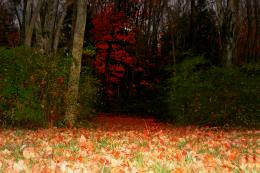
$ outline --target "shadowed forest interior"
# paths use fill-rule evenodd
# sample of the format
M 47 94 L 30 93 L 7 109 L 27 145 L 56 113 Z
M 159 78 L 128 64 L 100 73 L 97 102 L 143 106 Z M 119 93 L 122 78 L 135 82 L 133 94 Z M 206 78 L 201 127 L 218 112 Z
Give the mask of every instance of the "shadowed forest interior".
M 259 127 L 260 111 L 260 0 L 87 0 L 0 0 L 0 125 L 4 127 L 69 127 L 76 126 L 93 118 L 98 113 L 125 114 L 143 117 L 152 116 L 161 121 L 173 124 L 190 125 Z

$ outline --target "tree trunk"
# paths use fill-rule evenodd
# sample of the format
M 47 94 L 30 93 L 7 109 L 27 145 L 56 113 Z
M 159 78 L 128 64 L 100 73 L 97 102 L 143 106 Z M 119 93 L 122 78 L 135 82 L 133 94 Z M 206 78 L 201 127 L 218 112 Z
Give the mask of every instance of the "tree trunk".
M 42 15 L 43 17 L 44 24 L 43 29 L 43 33 L 42 38 L 43 36 L 42 43 L 42 49 L 44 49 L 46 53 L 50 54 L 53 53 L 53 41 L 56 33 L 55 32 L 55 28 L 57 23 L 58 13 L 60 2 L 59 0 L 47 0 L 45 6 L 46 9 L 44 15 Z
M 63 12 L 57 24 L 56 30 L 53 41 L 53 53 L 56 54 L 58 49 L 59 42 L 60 36 L 60 30 L 61 32 L 63 22 L 66 15 L 66 12 Z
M 42 0 L 37 1 L 37 5 L 36 3 L 35 7 L 31 6 L 32 4 L 32 0 L 28 0 L 27 3 L 26 11 L 25 22 L 25 38 L 24 43 L 26 47 L 31 47 L 32 38 L 33 34 L 33 31 L 35 26 L 36 20 L 37 22 L 38 15 L 40 11 Z M 35 9 L 32 9 L 33 8 Z
M 233 64 L 233 60 L 235 47 L 236 41 L 235 37 L 236 27 L 238 12 L 239 0 L 229 0 L 226 5 L 226 7 L 224 7 L 222 0 L 216 0 L 216 4 L 218 16 L 219 26 L 219 33 L 221 37 L 221 41 L 222 55 L 224 59 L 225 57 L 225 63 L 226 67 L 231 67 Z
M 227 59 L 226 66 L 229 67 L 233 65 L 234 51 L 235 51 L 236 43 L 236 39 L 235 35 L 236 31 L 236 26 L 239 21 L 238 20 L 239 1 L 240 0 L 229 0 L 228 3 L 228 9 L 230 16 L 229 21 L 227 21 L 229 25 L 228 26 L 228 32 L 229 34 L 227 36 L 228 43 L 227 44 Z
M 251 57 L 252 53 L 255 53 L 252 50 L 252 31 L 253 33 L 252 26 L 252 19 L 251 10 L 252 12 L 251 0 L 246 0 L 247 17 L 247 62 L 250 62 L 251 61 Z
M 58 22 L 57 22 L 55 31 L 56 31 L 54 36 L 53 43 L 53 53 L 56 54 L 58 49 L 59 42 L 61 30 L 63 25 L 63 22 L 66 16 L 67 12 L 67 8 L 74 3 L 72 2 L 74 1 L 66 1 L 65 7 L 61 15 L 58 20 Z
M 231 67 L 233 63 L 233 37 L 231 37 L 230 39 L 229 37 L 228 43 L 226 45 L 226 56 L 225 54 L 226 60 L 226 67 Z
M 77 16 L 75 28 L 74 32 L 73 43 L 72 53 L 73 59 L 70 71 L 68 86 L 68 90 L 66 100 L 66 107 L 65 120 L 68 127 L 70 127 L 74 126 L 76 118 L 77 118 L 78 102 L 78 95 L 79 85 L 81 66 L 82 51 L 83 45 L 84 37 L 86 22 L 87 13 L 86 8 L 86 1 L 84 0 L 77 0 Z
M 41 18 L 39 14 L 37 20 L 37 21 L 35 25 L 35 29 L 36 43 L 37 47 L 43 48 L 42 47 L 42 40 L 43 39 L 42 35 L 43 37 L 41 23 Z M 40 50 L 43 51 L 43 49 Z
M 74 3 L 73 9 L 72 20 L 72 24 L 71 33 L 70 38 L 71 36 L 70 40 L 71 40 L 69 44 L 69 48 L 71 48 L 72 50 L 73 44 L 72 46 L 73 42 L 74 37 L 73 39 L 74 35 L 75 29 L 77 17 L 77 3 Z
M 259 0 L 254 0 L 254 6 L 255 10 L 254 8 L 255 16 L 255 30 L 256 30 L 254 43 L 255 51 L 255 62 L 259 62 L 260 60 L 260 51 L 259 47 L 260 43 L 260 34 L 259 36 L 260 30 L 260 22 L 259 9 L 260 11 L 259 6 Z
M 222 4 L 222 0 L 216 0 L 216 6 L 218 21 L 218 29 L 219 27 L 218 32 L 219 36 L 221 37 L 220 42 L 220 47 L 222 51 L 223 48 L 223 44 L 222 33 L 222 29 L 224 18 L 224 9 Z
M 190 31 L 189 35 L 190 39 L 190 48 L 193 48 L 194 36 L 194 21 L 195 15 L 194 17 L 195 13 L 195 0 L 190 0 L 190 4 L 191 2 L 190 7 Z

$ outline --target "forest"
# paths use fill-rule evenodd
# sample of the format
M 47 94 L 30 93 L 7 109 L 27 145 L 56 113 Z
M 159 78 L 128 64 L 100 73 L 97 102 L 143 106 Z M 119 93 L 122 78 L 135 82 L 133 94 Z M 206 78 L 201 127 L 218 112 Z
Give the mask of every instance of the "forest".
M 202 172 L 207 170 L 214 172 L 257 172 L 259 168 L 259 152 L 260 98 L 260 0 L 255 0 L 0 0 L 0 173 L 9 169 L 15 172 L 93 172 Z M 150 164 L 149 157 L 153 158 Z

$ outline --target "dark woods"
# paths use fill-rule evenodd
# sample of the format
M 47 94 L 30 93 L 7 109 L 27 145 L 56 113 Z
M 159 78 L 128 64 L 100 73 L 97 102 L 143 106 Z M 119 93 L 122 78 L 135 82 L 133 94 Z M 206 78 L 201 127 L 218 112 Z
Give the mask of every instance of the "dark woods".
M 91 117 L 97 112 L 106 112 L 153 115 L 160 119 L 175 123 L 187 124 L 189 123 L 215 125 L 236 125 L 255 126 L 259 125 L 260 105 L 260 65 L 259 4 L 258 0 L 130 0 L 10 0 L 0 2 L 0 58 L 1 66 L 0 116 L 0 124 L 5 125 L 39 125 L 74 126 Z

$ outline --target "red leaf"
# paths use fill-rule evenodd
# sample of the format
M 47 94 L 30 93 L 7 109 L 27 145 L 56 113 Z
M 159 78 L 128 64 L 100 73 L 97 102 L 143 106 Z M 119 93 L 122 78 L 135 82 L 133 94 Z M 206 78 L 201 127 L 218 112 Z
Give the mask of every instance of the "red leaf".
M 109 47 L 107 43 L 99 43 L 95 45 L 97 46 L 96 47 L 100 49 L 108 49 Z

